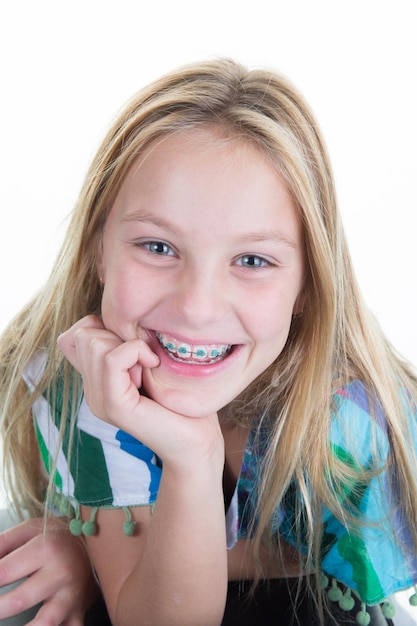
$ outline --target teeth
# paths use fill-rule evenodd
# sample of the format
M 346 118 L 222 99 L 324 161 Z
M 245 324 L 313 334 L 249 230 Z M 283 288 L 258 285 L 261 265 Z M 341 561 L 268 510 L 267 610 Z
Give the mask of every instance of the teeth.
M 197 345 L 193 346 L 184 342 L 180 342 L 168 336 L 158 332 L 156 332 L 156 337 L 161 344 L 175 359 L 182 360 L 188 360 L 192 362 L 207 363 L 211 363 L 221 359 L 231 348 L 231 344 Z

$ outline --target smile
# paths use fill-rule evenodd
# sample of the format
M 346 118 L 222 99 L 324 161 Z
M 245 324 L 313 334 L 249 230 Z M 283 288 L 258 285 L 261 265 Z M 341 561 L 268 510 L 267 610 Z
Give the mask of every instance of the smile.
M 179 361 L 184 361 L 201 365 L 211 364 L 221 360 L 231 351 L 231 344 L 192 345 L 178 340 L 170 336 L 157 332 L 156 331 L 155 335 L 161 345 L 169 356 L 173 359 Z

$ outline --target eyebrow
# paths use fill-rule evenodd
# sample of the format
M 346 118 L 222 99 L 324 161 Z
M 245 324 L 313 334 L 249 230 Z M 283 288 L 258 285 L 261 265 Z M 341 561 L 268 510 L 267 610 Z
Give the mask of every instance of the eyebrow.
M 152 214 L 145 214 L 138 211 L 128 213 L 124 218 L 121 219 L 122 222 L 131 222 L 131 221 L 147 223 L 154 225 L 175 234 L 179 234 L 179 231 L 173 223 L 163 217 L 159 217 Z
M 290 238 L 281 231 L 277 230 L 270 230 L 264 231 L 250 232 L 239 237 L 238 238 L 238 242 L 244 243 L 247 242 L 254 242 L 254 243 L 266 241 L 284 244 L 296 249 L 298 247 L 295 241 Z
M 243 244 L 263 242 L 273 242 L 286 245 L 295 249 L 299 246 L 293 240 L 280 230 L 263 230 L 259 231 L 245 233 L 237 237 L 237 242 Z M 134 211 L 127 214 L 121 221 L 124 222 L 129 222 L 134 221 L 152 224 L 176 235 L 182 234 L 172 222 L 165 218 L 156 216 L 152 214 L 145 214 L 139 211 Z

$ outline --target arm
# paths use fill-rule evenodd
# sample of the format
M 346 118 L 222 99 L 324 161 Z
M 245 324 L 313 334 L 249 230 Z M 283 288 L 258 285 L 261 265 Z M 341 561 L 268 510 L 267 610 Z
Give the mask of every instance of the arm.
M 148 508 L 133 509 L 134 518 L 138 523 L 135 537 L 124 537 L 120 530 L 120 512 L 100 510 L 98 535 L 87 539 L 89 551 L 100 580 L 111 618 L 115 626 L 149 624 L 174 626 L 200 623 L 216 626 L 221 623 L 227 593 L 227 559 L 222 478 L 224 462 L 224 443 L 216 414 L 194 419 L 177 414 L 139 394 L 142 367 L 156 367 L 157 359 L 144 342 L 137 340 L 123 342 L 113 334 L 105 330 L 97 318 L 88 318 L 80 322 L 60 339 L 60 346 L 71 362 L 82 374 L 86 399 L 94 414 L 124 430 L 139 439 L 163 460 L 163 471 L 158 497 L 153 514 Z
M 28 520 L 0 534 L 0 586 L 5 586 L 28 576 L 24 582 L 0 597 L 0 620 L 16 615 L 37 604 L 43 602 L 35 618 L 28 624 L 47 624 L 53 626 L 64 624 L 68 626 L 83 626 L 85 613 L 98 597 L 98 588 L 93 575 L 89 558 L 82 540 L 74 537 L 69 533 L 67 519 L 48 519 L 45 524 L 43 517 Z
M 99 530 L 97 535 L 87 538 L 88 548 L 97 571 L 112 621 L 116 625 L 122 624 L 193 625 L 199 623 L 218 625 L 221 621 L 224 609 L 227 585 L 226 541 L 224 527 L 224 502 L 215 494 L 212 498 L 206 495 L 214 490 L 215 480 L 206 482 L 205 489 L 206 497 L 202 497 L 202 482 L 197 475 L 179 488 L 175 479 L 175 490 L 171 488 L 169 476 L 163 475 L 160 490 L 154 512 L 148 507 L 140 507 L 131 510 L 137 529 L 134 537 L 122 536 L 120 511 L 100 511 L 97 519 Z

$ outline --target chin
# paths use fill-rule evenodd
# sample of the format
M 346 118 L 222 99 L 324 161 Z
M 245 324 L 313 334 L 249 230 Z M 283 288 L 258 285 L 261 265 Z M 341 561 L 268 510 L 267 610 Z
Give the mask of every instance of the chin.
M 183 392 L 169 390 L 169 392 L 157 393 L 149 394 L 151 398 L 167 409 L 186 417 L 195 418 L 205 418 L 218 412 L 228 402 L 213 402 L 213 399 L 208 403 L 195 397 L 192 393 L 188 394 Z
M 144 368 L 142 381 L 144 390 L 149 397 L 162 406 L 176 413 L 187 417 L 200 418 L 207 417 L 216 413 L 225 407 L 237 397 L 247 385 L 246 379 L 240 378 L 240 384 L 236 384 L 238 375 L 230 376 L 222 376 L 188 379 L 184 376 L 172 375 L 167 376 L 164 370 Z
M 199 418 L 203 418 L 216 413 L 227 404 L 230 402 L 230 398 L 217 396 L 214 390 L 197 390 L 185 384 L 181 387 L 166 386 L 145 375 L 143 382 L 143 387 L 147 396 L 165 408 L 176 413 L 186 417 Z

